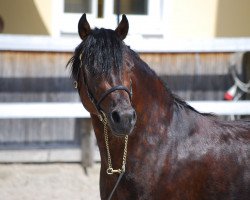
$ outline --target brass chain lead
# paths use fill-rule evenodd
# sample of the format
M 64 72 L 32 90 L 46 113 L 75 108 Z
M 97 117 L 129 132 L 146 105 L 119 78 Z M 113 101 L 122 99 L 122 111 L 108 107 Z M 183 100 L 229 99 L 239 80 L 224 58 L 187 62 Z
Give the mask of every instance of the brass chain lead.
M 128 138 L 128 135 L 125 136 L 124 149 L 123 158 L 122 167 L 122 171 L 125 172 L 126 161 L 127 153 Z
M 108 124 L 107 118 L 104 112 L 102 111 L 101 110 L 102 115 L 99 115 L 99 118 L 102 123 L 103 123 L 104 129 L 104 135 L 106 148 L 107 154 L 108 163 L 108 167 L 106 171 L 109 175 L 116 173 L 120 173 L 125 172 L 126 161 L 127 155 L 128 135 L 125 136 L 124 149 L 122 162 L 122 166 L 121 169 L 113 169 L 112 165 L 111 154 L 110 156 L 109 140 L 107 128 L 107 124 Z

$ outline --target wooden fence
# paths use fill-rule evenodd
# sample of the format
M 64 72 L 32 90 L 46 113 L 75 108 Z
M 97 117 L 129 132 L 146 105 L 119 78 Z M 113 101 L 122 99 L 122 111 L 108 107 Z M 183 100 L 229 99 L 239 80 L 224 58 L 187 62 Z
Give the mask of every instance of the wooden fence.
M 60 51 L 56 49 L 45 51 L 46 50 L 34 51 L 10 49 L 3 47 L 1 51 L 1 43 L 0 46 L 0 103 L 23 102 L 38 102 L 57 103 L 70 102 L 72 103 L 79 102 L 79 97 L 73 86 L 72 81 L 69 76 L 69 70 L 65 67 L 72 54 L 72 51 L 66 50 Z M 224 93 L 233 83 L 232 79 L 228 73 L 228 68 L 232 63 L 236 65 L 240 76 L 243 78 L 243 70 L 247 70 L 242 65 L 243 53 L 235 55 L 232 51 L 220 52 L 216 51 L 204 52 L 199 52 L 139 52 L 142 59 L 157 72 L 171 89 L 185 100 L 222 100 Z M 58 160 L 50 158 L 51 161 L 74 161 L 79 160 L 82 156 L 79 150 L 84 143 L 84 137 L 88 137 L 91 129 L 91 124 L 89 119 L 70 118 L 36 119 L 0 119 L 0 150 L 10 149 L 9 150 L 32 149 L 55 149 L 56 156 L 60 155 Z M 66 153 L 65 149 L 74 150 L 73 154 L 63 156 L 60 152 Z M 39 155 L 37 154 L 37 160 L 39 160 Z M 247 61 L 249 64 L 249 57 Z
M 89 113 L 84 109 L 81 103 L 0 103 L 0 119 L 14 119 L 23 118 L 27 119 L 29 118 L 38 119 L 67 118 L 78 118 L 82 123 L 77 130 L 81 135 L 80 141 L 81 145 L 76 147 L 64 145 L 64 148 L 59 148 L 55 146 L 50 146 L 46 145 L 46 148 L 39 148 L 36 146 L 29 146 L 32 148 L 24 148 L 20 149 L 20 147 L 16 149 L 12 148 L 5 148 L 0 151 L 0 162 L 34 162 L 38 163 L 45 162 L 81 162 L 84 167 L 90 167 L 94 161 L 100 161 L 99 151 L 93 147 L 95 147 L 93 138 L 94 133 L 83 121 L 90 118 Z M 230 102 L 226 101 L 193 101 L 188 103 L 193 107 L 200 112 L 213 113 L 219 115 L 250 115 L 250 101 L 241 101 L 237 102 L 233 101 Z M 89 130 L 88 132 L 83 130 L 85 129 Z

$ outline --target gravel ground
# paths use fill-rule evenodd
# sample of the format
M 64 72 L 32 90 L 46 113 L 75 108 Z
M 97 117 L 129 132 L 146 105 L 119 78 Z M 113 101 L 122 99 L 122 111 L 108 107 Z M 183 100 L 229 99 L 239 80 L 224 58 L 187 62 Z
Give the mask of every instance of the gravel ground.
M 99 193 L 99 176 L 100 164 L 95 164 L 92 168 L 88 168 L 88 174 L 87 176 L 80 164 L 0 164 L 0 200 L 70 200 L 100 200 Z

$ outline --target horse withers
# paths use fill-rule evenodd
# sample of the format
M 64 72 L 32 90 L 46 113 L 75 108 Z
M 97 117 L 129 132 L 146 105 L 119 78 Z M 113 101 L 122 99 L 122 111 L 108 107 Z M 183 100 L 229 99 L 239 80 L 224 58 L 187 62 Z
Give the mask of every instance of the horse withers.
M 123 42 L 127 35 L 129 26 L 127 18 L 124 14 L 121 21 L 116 30 L 91 28 L 84 13 L 79 22 L 78 27 L 79 36 L 83 40 L 75 50 L 74 55 L 69 62 L 72 66 L 72 75 L 75 80 L 81 100 L 84 106 L 90 113 L 101 157 L 100 185 L 100 195 L 102 200 L 112 199 L 127 200 L 200 200 L 207 199 L 246 200 L 250 199 L 250 121 L 239 121 L 229 122 L 221 120 L 214 115 L 201 113 L 197 111 L 172 93 L 149 66 L 140 59 L 138 55 Z

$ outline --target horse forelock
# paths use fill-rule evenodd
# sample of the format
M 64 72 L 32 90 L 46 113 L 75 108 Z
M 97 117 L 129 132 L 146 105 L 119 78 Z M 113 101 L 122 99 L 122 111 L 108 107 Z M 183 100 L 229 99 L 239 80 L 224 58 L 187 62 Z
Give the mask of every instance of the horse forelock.
M 74 55 L 69 62 L 72 66 L 72 75 L 75 79 L 81 64 L 86 70 L 89 73 L 93 76 L 97 76 L 106 75 L 110 74 L 112 69 L 121 70 L 123 65 L 123 53 L 126 46 L 120 38 L 116 35 L 115 31 L 109 29 L 105 29 L 101 28 L 101 29 L 95 28 L 97 29 L 92 30 L 90 34 L 77 46 L 75 50 Z

